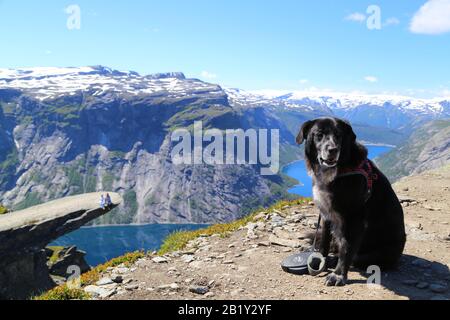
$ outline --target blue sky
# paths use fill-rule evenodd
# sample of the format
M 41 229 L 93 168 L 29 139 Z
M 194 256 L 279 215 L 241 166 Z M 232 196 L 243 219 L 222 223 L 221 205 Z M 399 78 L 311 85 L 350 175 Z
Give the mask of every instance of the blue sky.
M 131 0 L 48 1 L 22 0 L 0 0 L 0 67 L 67 66 L 103 65 L 122 70 L 133 70 L 143 74 L 170 71 L 183 71 L 186 75 L 232 87 L 247 89 L 362 91 L 369 93 L 394 93 L 416 96 L 450 95 L 450 0 L 419 0 L 373 1 L 355 0 L 338 1 L 262 0 L 153 0 L 149 1 Z M 64 11 L 70 4 L 80 7 L 80 29 L 69 30 L 67 26 L 69 15 Z M 381 29 L 371 30 L 367 27 L 367 20 L 374 16 L 366 12 L 370 5 L 377 5 L 381 15 Z

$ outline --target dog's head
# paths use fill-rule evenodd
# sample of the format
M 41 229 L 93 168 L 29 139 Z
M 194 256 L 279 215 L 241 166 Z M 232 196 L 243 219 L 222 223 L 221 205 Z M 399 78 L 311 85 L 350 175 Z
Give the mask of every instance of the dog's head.
M 317 164 L 322 168 L 333 168 L 348 161 L 351 151 L 352 146 L 356 141 L 356 136 L 350 124 L 342 120 L 335 118 L 320 118 L 315 120 L 309 121 L 303 124 L 297 137 L 297 144 L 303 144 L 306 140 L 305 149 L 307 160 L 313 164 Z

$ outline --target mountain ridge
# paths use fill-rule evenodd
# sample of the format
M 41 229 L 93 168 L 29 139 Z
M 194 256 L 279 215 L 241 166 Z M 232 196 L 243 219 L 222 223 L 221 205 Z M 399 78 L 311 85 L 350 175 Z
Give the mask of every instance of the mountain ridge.
M 232 90 L 196 79 L 187 78 L 181 73 L 165 73 L 143 76 L 131 71 L 123 72 L 100 66 L 76 68 L 37 68 L 26 70 L 0 69 L 0 195 L 7 206 L 19 209 L 59 197 L 105 189 L 119 192 L 125 199 L 121 211 L 110 215 L 98 224 L 164 222 L 175 223 L 192 222 L 196 223 L 230 221 L 258 206 L 265 205 L 287 196 L 287 187 L 292 181 L 281 174 L 268 178 L 261 177 L 256 166 L 173 166 L 170 156 L 173 145 L 169 136 L 176 128 L 189 128 L 196 121 L 202 121 L 205 128 L 228 129 L 280 129 L 281 165 L 302 158 L 301 149 L 295 145 L 295 137 L 302 122 L 322 116 L 341 116 L 351 121 L 360 140 L 392 145 L 403 143 L 414 129 L 430 119 L 442 117 L 442 113 L 424 114 L 384 105 L 361 105 L 357 111 L 341 115 L 334 106 L 308 99 L 299 107 L 289 100 L 293 96 L 285 96 L 279 99 L 264 99 L 242 90 Z M 368 121 L 365 117 L 368 113 L 375 116 Z M 398 123 L 390 120 L 400 115 Z

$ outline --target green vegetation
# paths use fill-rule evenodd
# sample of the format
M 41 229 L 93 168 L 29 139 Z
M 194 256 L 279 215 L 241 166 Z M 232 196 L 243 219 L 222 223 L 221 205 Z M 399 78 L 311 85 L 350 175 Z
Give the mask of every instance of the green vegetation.
M 46 248 L 49 249 L 52 251 L 52 255 L 49 259 L 50 264 L 54 264 L 59 258 L 60 254 L 64 248 L 63 246 L 50 246 Z
M 136 194 L 134 190 L 127 190 L 123 197 L 125 205 L 128 209 L 128 213 L 133 216 L 136 215 L 138 207 L 137 204 L 137 198 Z
M 17 168 L 19 164 L 18 153 L 16 149 L 17 148 L 14 148 L 7 154 L 5 158 L 1 155 L 0 154 L 0 159 L 5 159 L 1 162 L 0 163 L 0 188 L 3 189 L 10 179 L 11 176 L 15 174 L 16 168 Z
M 40 199 L 38 194 L 34 192 L 27 194 L 26 198 L 22 201 L 16 204 L 14 208 L 16 210 L 21 210 L 38 205 L 42 203 L 42 200 Z
M 67 284 L 63 284 L 59 286 L 54 288 L 43 294 L 34 298 L 34 300 L 86 300 L 90 299 L 90 295 L 84 292 L 82 288 L 86 286 L 95 284 L 100 278 L 103 273 L 110 267 L 116 267 L 122 264 L 127 267 L 131 266 L 134 262 L 141 258 L 145 256 L 145 252 L 133 252 L 117 258 L 98 266 L 94 268 L 90 271 L 84 274 L 80 277 L 81 288 L 77 289 L 72 289 L 67 286 Z
M 103 190 L 113 190 L 113 183 L 114 185 L 115 178 L 112 174 L 106 173 L 103 177 L 102 182 Z
M 218 234 L 223 237 L 227 236 L 231 232 L 235 231 L 251 222 L 256 222 L 258 214 L 265 210 L 259 209 L 241 219 L 228 223 L 214 225 L 203 229 L 192 231 L 182 231 L 173 233 L 165 239 L 158 253 L 160 256 L 172 252 L 182 250 L 185 248 L 189 241 L 193 240 L 201 236 L 210 236 L 216 234 Z M 279 210 L 285 206 L 299 205 L 307 203 L 312 200 L 306 198 L 302 198 L 290 201 L 281 201 L 271 206 L 267 211 Z
M 121 151 L 117 151 L 117 150 L 115 151 L 110 151 L 109 154 L 111 158 L 124 159 L 126 156 L 126 152 Z
M 66 285 L 62 285 L 55 288 L 40 296 L 34 298 L 34 300 L 88 300 L 91 298 L 89 294 L 80 289 L 74 289 L 70 288 Z
M 1 204 L 0 205 L 0 215 L 3 215 L 9 212 L 9 210 Z
M 407 141 L 406 143 L 380 157 L 376 161 L 381 170 L 385 173 L 392 182 L 409 175 L 421 165 L 432 159 L 432 157 L 440 154 L 446 150 L 445 145 L 450 138 L 450 120 L 437 120 L 426 124 L 415 131 Z

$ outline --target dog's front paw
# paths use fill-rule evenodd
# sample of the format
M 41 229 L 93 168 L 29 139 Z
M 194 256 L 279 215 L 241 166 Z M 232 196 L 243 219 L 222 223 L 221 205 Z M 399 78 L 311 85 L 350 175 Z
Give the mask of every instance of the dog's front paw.
M 326 285 L 329 286 L 344 286 L 346 283 L 346 277 L 345 277 L 342 275 L 338 275 L 334 273 L 332 273 L 326 277 Z

